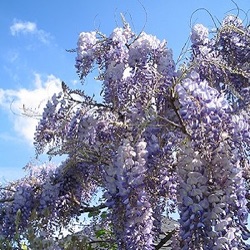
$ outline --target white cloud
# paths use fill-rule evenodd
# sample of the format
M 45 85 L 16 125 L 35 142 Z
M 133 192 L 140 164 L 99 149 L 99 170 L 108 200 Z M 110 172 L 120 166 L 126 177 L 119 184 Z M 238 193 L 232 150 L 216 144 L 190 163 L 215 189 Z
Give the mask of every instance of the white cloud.
M 12 26 L 10 27 L 10 31 L 13 37 L 19 34 L 32 34 L 36 36 L 41 42 L 46 44 L 50 42 L 49 41 L 51 37 L 51 35 L 45 31 L 41 29 L 38 29 L 36 23 L 32 22 L 27 22 L 14 19 Z
M 35 23 L 31 22 L 24 22 L 16 20 L 14 20 L 14 22 L 12 26 L 10 27 L 11 33 L 14 36 L 18 34 L 19 33 L 24 33 L 22 34 L 31 33 L 36 33 L 37 31 L 37 27 Z
M 44 82 L 39 74 L 35 74 L 34 87 L 32 90 L 23 88 L 18 90 L 8 89 L 5 90 L 0 88 L 0 108 L 5 110 L 8 114 L 11 119 L 14 128 L 16 132 L 30 144 L 32 144 L 35 130 L 39 118 L 48 100 L 52 97 L 54 93 L 57 93 L 61 91 L 61 80 L 52 75 L 47 76 Z M 26 116 L 23 114 L 26 113 Z

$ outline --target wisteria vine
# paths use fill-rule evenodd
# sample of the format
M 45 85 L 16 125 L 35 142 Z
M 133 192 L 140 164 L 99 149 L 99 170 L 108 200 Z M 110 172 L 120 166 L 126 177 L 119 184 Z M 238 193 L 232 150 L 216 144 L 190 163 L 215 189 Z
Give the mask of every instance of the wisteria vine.
M 81 90 L 71 90 L 63 81 L 61 94 L 56 95 L 47 103 L 35 134 L 35 147 L 38 155 L 46 151 L 51 156 L 66 155 L 67 159 L 58 167 L 47 166 L 38 171 L 31 167 L 29 177 L 0 188 L 0 241 L 7 248 L 6 242 L 17 242 L 35 227 L 32 237 L 48 238 L 86 211 L 98 213 L 105 208 L 105 216 L 94 222 L 103 225 L 104 231 L 100 231 L 94 236 L 102 240 L 93 239 L 88 245 L 99 243 L 109 249 L 160 249 L 164 241 L 160 240 L 164 225 L 163 220 L 169 213 L 178 212 L 180 217 L 177 227 L 167 234 L 164 240 L 175 249 L 214 249 L 250 249 L 246 241 L 250 236 L 250 232 L 247 226 L 249 207 L 247 183 L 249 174 L 250 128 L 249 106 L 250 94 L 249 80 L 250 76 L 250 26 L 245 25 L 237 16 L 228 15 L 214 34 L 201 24 L 194 25 L 190 38 L 192 43 L 189 58 L 185 64 L 180 66 L 175 64 L 171 49 L 167 48 L 167 42 L 142 32 L 138 36 L 124 20 L 123 28 L 116 28 L 108 37 L 98 31 L 80 33 L 77 45 L 75 66 L 81 81 L 97 68 L 97 79 L 102 82 L 102 90 L 103 102 L 99 103 Z M 90 206 L 91 198 L 99 189 L 103 203 L 94 208 Z M 32 245 L 38 249 L 52 246 L 53 242 L 45 242 L 49 245 Z M 53 249 L 65 249 L 57 242 Z M 87 226 L 82 231 L 92 239 L 93 235 L 87 233 Z M 84 244 L 89 240 L 84 237 Z

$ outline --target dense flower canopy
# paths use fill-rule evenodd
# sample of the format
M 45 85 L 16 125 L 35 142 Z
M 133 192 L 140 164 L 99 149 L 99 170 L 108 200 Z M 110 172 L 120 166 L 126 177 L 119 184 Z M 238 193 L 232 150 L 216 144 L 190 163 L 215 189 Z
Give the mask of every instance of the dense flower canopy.
M 250 89 L 249 85 L 250 69 L 250 30 L 237 16 L 227 16 L 214 34 L 201 24 L 196 25 L 192 28 L 190 57 L 184 64 L 176 66 L 167 43 L 143 32 L 136 35 L 125 21 L 123 28 L 117 28 L 108 36 L 96 31 L 80 33 L 76 51 L 76 70 L 82 80 L 93 70 L 97 75 L 97 80 L 102 81 L 103 102 L 99 103 L 81 90 L 71 90 L 63 81 L 61 94 L 56 95 L 48 102 L 35 134 L 35 146 L 38 155 L 46 150 L 49 155 L 66 155 L 67 159 L 59 166 L 47 166 L 35 171 L 35 167 L 30 167 L 30 176 L 1 188 L 0 219 L 0 239 L 2 246 L 7 248 L 8 244 L 17 244 L 24 239 L 37 249 L 68 249 L 61 241 L 45 240 L 53 239 L 55 232 L 69 225 L 73 218 L 78 218 L 84 212 L 94 212 L 105 214 L 97 219 L 89 226 L 82 226 L 81 234 L 75 235 L 79 240 L 74 247 L 91 246 L 93 230 L 104 232 L 102 236 L 103 249 L 160 249 L 164 241 L 159 241 L 162 230 L 163 217 L 177 211 L 180 215 L 179 224 L 166 235 L 165 240 L 169 239 L 173 249 L 234 249 L 250 249 L 246 242 L 250 235 L 247 225 L 248 211 L 248 192 L 250 129 L 249 111 Z M 101 194 L 101 204 L 90 208 L 91 198 L 95 193 Z

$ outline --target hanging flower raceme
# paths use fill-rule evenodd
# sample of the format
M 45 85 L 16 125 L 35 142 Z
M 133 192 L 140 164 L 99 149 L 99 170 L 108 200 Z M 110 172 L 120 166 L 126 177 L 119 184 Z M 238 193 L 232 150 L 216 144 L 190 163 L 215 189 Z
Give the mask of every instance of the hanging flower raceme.
M 209 179 L 209 175 L 207 167 L 204 162 L 199 152 L 193 150 L 190 146 L 191 145 L 183 146 L 182 151 L 178 157 L 178 165 L 177 170 L 179 178 L 179 188 L 178 192 L 180 217 L 180 227 L 181 249 L 211 249 L 210 240 L 210 239 L 207 233 L 211 231 L 211 225 L 207 219 L 207 216 L 209 208 L 209 203 L 207 195 L 208 195 L 209 191 L 208 183 Z
M 194 148 L 201 161 L 201 175 L 206 178 L 206 184 L 199 191 L 203 190 L 202 196 L 206 202 L 198 221 L 201 232 L 197 234 L 197 230 L 190 230 L 190 219 L 195 217 L 191 207 L 198 201 L 190 195 L 197 186 L 188 185 L 189 176 L 186 170 L 192 167 L 191 163 L 180 164 L 179 169 L 181 179 L 180 183 L 181 231 L 181 236 L 188 239 L 183 242 L 183 249 L 199 247 L 203 249 L 245 249 L 245 241 L 249 236 L 249 232 L 246 226 L 247 216 L 246 185 L 243 174 L 245 158 L 247 154 L 249 138 L 249 115 L 243 110 L 247 107 L 248 99 L 247 80 L 249 72 L 248 67 L 242 67 L 245 63 L 241 53 L 249 54 L 249 37 L 247 38 L 247 30 L 238 18 L 229 16 L 223 22 L 217 37 L 209 39 L 207 29 L 201 25 L 196 25 L 193 29 L 191 38 L 193 45 L 192 63 L 196 66 L 176 88 L 178 93 L 181 106 L 179 111 L 191 139 L 190 146 Z M 191 152 L 190 161 L 195 158 Z M 237 67 L 244 70 L 238 71 Z M 191 228 L 197 228 L 197 224 Z M 184 159 L 189 156 L 188 152 Z
M 201 81 L 197 71 L 192 71 L 176 88 L 179 96 L 180 106 L 179 112 L 190 136 L 187 146 L 193 148 L 192 150 L 187 147 L 181 155 L 178 164 L 178 171 L 180 178 L 180 217 L 181 229 L 180 233 L 183 240 L 182 249 L 192 249 L 202 247 L 202 249 L 226 249 L 235 247 L 236 250 L 244 246 L 244 241 L 249 235 L 248 231 L 245 226 L 247 212 L 245 194 L 246 194 L 244 181 L 242 178 L 241 152 L 237 144 L 235 133 L 237 130 L 232 118 L 232 110 L 225 96 L 209 85 L 206 80 Z M 239 203 L 242 207 L 240 215 L 233 212 L 239 210 Z
M 153 211 L 150 202 L 150 195 L 147 193 L 145 180 L 147 169 L 146 165 L 147 157 L 146 142 L 143 140 L 139 140 L 134 147 L 131 145 L 131 141 L 128 139 L 124 139 L 122 144 L 118 149 L 114 164 L 106 169 L 108 175 L 106 178 L 107 192 L 106 196 L 109 200 L 108 204 L 112 208 L 115 213 L 112 214 L 113 224 L 115 228 L 119 249 L 133 249 L 135 245 L 137 249 L 153 249 L 153 241 L 154 237 L 153 232 L 154 225 L 153 224 Z
M 96 35 L 97 35 L 96 32 L 89 32 L 87 33 L 83 32 L 79 35 L 78 44 L 77 42 L 78 47 L 75 67 L 79 70 L 77 72 L 80 76 L 80 78 L 87 75 L 90 71 L 93 65 L 95 59 L 94 56 L 95 51 L 98 47 Z
M 250 72 L 249 64 L 250 58 L 250 31 L 249 26 L 243 24 L 243 21 L 238 17 L 229 14 L 223 21 L 221 27 L 219 27 L 216 36 L 209 38 L 208 33 L 209 35 L 208 29 L 199 24 L 195 25 L 192 31 L 191 37 L 193 53 L 192 54 L 192 62 L 197 65 L 199 70 L 201 79 L 205 79 L 210 82 L 210 85 L 227 95 L 228 101 L 233 104 L 232 106 L 236 113 L 245 108 L 249 105 L 249 89 L 248 91 Z
M 230 122 L 230 118 L 231 108 L 226 99 L 224 95 L 219 93 L 217 90 L 210 86 L 206 80 L 201 81 L 199 75 L 196 71 L 191 71 L 187 76 L 176 88 L 181 106 L 179 111 L 187 130 L 190 134 L 193 141 L 197 146 L 204 147 L 215 148 L 217 144 L 220 140 L 220 136 L 223 131 L 226 130 Z

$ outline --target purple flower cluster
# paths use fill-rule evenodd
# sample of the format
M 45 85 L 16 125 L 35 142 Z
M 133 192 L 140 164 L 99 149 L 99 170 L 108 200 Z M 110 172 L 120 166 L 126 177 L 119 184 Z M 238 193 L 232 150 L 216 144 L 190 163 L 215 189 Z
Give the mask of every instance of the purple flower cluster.
M 0 230 L 0 235 L 1 235 L 12 240 L 16 233 L 24 234 L 29 226 L 31 226 L 34 220 L 38 220 L 41 226 L 40 230 L 46 232 L 47 235 L 53 235 L 55 228 L 59 228 L 66 225 L 74 216 L 78 216 L 82 201 L 86 202 L 90 200 L 96 189 L 96 185 L 90 182 L 84 183 L 89 178 L 85 171 L 85 167 L 82 163 L 69 168 L 69 162 L 66 162 L 58 167 L 51 165 L 42 166 L 38 167 L 30 166 L 30 174 L 18 182 L 9 185 L 2 189 L 0 194 L 1 200 L 6 200 L 6 202 L 1 204 L 1 215 L 0 219 L 1 223 Z
M 106 169 L 107 174 L 106 179 L 108 189 L 106 196 L 109 200 L 110 208 L 117 209 L 117 204 L 112 201 L 119 200 L 120 214 L 113 214 L 115 232 L 119 233 L 118 238 L 119 239 L 118 244 L 121 248 L 132 249 L 134 245 L 139 249 L 153 249 L 153 237 L 152 233 L 153 225 L 152 207 L 149 201 L 149 194 L 148 194 L 144 184 L 147 169 L 145 163 L 146 165 L 147 152 L 146 147 L 147 145 L 145 141 L 139 140 L 135 146 L 132 146 L 130 139 L 124 139 L 121 145 L 118 149 L 114 164 Z M 119 216 L 123 213 L 123 217 Z
M 179 157 L 179 161 L 178 170 L 180 181 L 179 185 L 179 189 L 178 196 L 179 194 L 180 225 L 181 227 L 180 236 L 183 242 L 181 243 L 182 249 L 194 249 L 200 247 L 206 246 L 207 242 L 210 240 L 206 234 L 207 233 L 206 228 L 210 226 L 206 224 L 206 219 L 207 211 L 209 207 L 209 202 L 207 198 L 208 190 L 208 176 L 206 168 L 199 155 L 198 152 L 194 152 L 190 147 L 183 147 L 183 153 Z M 203 249 L 209 249 L 208 247 Z
M 248 92 L 250 72 L 249 68 L 250 52 L 250 33 L 249 26 L 244 26 L 242 21 L 236 16 L 228 15 L 223 21 L 221 26 L 216 35 L 210 39 L 203 37 L 201 30 L 197 33 L 202 37 L 201 42 L 197 43 L 193 40 L 192 50 L 193 48 L 192 61 L 195 65 L 198 65 L 198 69 L 202 80 L 205 79 L 214 87 L 225 94 L 232 105 L 233 109 L 238 112 L 241 110 L 246 108 L 249 104 L 249 90 Z M 193 31 L 192 37 L 198 32 Z
M 1 189 L 0 197 L 7 201 L 0 204 L 0 234 L 12 239 L 17 229 L 27 230 L 29 221 L 38 220 L 43 226 L 43 235 L 51 235 L 54 229 L 67 224 L 72 218 L 80 216 L 82 205 L 90 201 L 97 188 L 104 190 L 103 198 L 108 208 L 107 223 L 111 225 L 119 249 L 154 249 L 158 241 L 162 225 L 162 214 L 179 210 L 180 216 L 180 230 L 172 232 L 172 245 L 176 249 L 219 249 L 247 249 L 246 241 L 250 236 L 247 226 L 248 210 L 246 196 L 246 177 L 249 173 L 250 127 L 249 106 L 250 94 L 249 81 L 250 31 L 238 17 L 229 16 L 225 18 L 214 37 L 210 37 L 208 29 L 200 24 L 194 26 L 191 33 L 192 49 L 191 57 L 186 66 L 176 72 L 171 50 L 166 47 L 166 42 L 144 32 L 136 35 L 124 21 L 124 28 L 116 28 L 109 37 L 97 32 L 81 33 L 77 45 L 76 69 L 82 80 L 94 69 L 98 68 L 97 79 L 102 81 L 103 103 L 98 103 L 80 90 L 71 90 L 62 82 L 62 93 L 54 96 L 48 103 L 38 126 L 35 138 L 35 144 L 38 155 L 47 149 L 50 155 L 66 154 L 68 158 L 59 167 L 37 171 L 31 170 L 30 177 L 9 186 L 8 189 Z
M 23 230 L 27 227 L 34 205 L 34 187 L 29 184 L 23 182 L 18 185 L 13 193 L 15 194 L 10 197 L 9 194 L 4 193 L 0 195 L 4 199 L 10 200 L 11 205 L 1 205 L 1 219 L 0 234 L 7 238 L 10 238 L 14 236 L 16 232 L 16 228 Z M 9 198 L 5 197 L 9 196 Z
M 180 156 L 180 162 L 178 169 L 180 180 L 179 200 L 180 208 L 180 223 L 181 227 L 180 236 L 183 241 L 182 245 L 182 249 L 191 249 L 201 247 L 204 249 L 226 249 L 230 247 L 238 249 L 244 246 L 243 240 L 247 239 L 250 235 L 246 227 L 248 213 L 246 205 L 245 190 L 245 184 L 242 175 L 242 169 L 234 154 L 227 155 L 230 146 L 226 143 L 222 143 L 213 153 L 212 159 L 208 161 L 202 154 L 187 147 L 183 149 L 183 153 Z
M 207 151 L 208 148 L 215 147 L 221 138 L 221 133 L 225 130 L 226 132 L 228 124 L 227 123 L 230 119 L 229 115 L 231 108 L 223 94 L 221 94 L 214 88 L 210 86 L 206 80 L 201 81 L 201 80 L 197 71 L 193 70 L 186 77 L 181 83 L 176 86 L 177 94 L 178 92 L 179 101 L 181 106 L 179 111 L 185 125 L 193 141 L 196 145 L 200 147 L 205 147 Z
M 166 41 L 161 42 L 155 37 L 142 32 L 139 36 L 132 32 L 128 24 L 121 28 L 116 28 L 109 37 L 105 37 L 101 36 L 96 43 L 98 45 L 90 47 L 92 56 L 87 64 L 92 65 L 93 59 L 100 70 L 99 79 L 103 80 L 104 101 L 116 108 L 121 108 L 128 105 L 130 106 L 139 99 L 147 101 L 146 100 L 150 99 L 149 96 L 140 96 L 140 93 L 145 94 L 150 93 L 152 88 L 155 88 L 156 82 L 164 82 L 172 77 L 174 72 L 175 66 L 172 56 L 171 50 L 166 49 Z M 93 31 L 92 33 L 82 33 L 79 38 L 77 50 L 79 54 L 83 54 L 88 53 L 88 50 L 83 52 L 83 48 L 88 47 L 89 41 L 89 37 L 93 35 Z M 85 76 L 85 72 L 86 68 L 82 69 L 81 64 L 76 64 L 77 71 L 81 74 Z M 85 60 L 81 61 L 86 64 Z
M 192 35 L 193 49 L 192 60 L 190 64 L 191 70 L 182 76 L 182 80 L 177 83 L 176 88 L 180 105 L 179 110 L 180 116 L 189 136 L 178 153 L 178 159 L 177 172 L 180 179 L 178 196 L 179 194 L 181 249 L 247 249 L 244 241 L 250 237 L 250 233 L 246 226 L 248 214 L 246 195 L 246 182 L 243 177 L 244 166 L 249 148 L 249 115 L 247 111 L 247 90 L 249 69 L 243 66 L 245 62 L 242 53 L 248 53 L 249 39 L 245 37 L 246 31 L 239 19 L 235 17 L 227 17 L 222 24 L 218 37 L 209 39 L 207 29 L 200 25 L 195 25 Z
M 96 32 L 87 33 L 83 32 L 79 35 L 78 45 L 77 43 L 78 47 L 76 61 L 76 65 L 74 65 L 78 68 L 78 72 L 82 78 L 82 76 L 86 76 L 90 71 L 93 65 L 94 61 L 93 55 L 95 50 L 95 47 L 98 46 L 97 41 L 98 41 L 96 37 Z
M 191 42 L 194 44 L 206 44 L 208 41 L 209 31 L 206 27 L 201 24 L 196 24 L 192 29 L 191 38 Z

